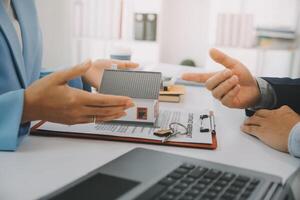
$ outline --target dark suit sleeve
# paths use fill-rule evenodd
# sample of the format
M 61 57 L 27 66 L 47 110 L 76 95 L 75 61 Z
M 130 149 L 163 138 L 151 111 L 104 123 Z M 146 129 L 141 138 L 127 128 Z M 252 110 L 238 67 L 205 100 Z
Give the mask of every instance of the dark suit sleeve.
M 290 107 L 296 112 L 300 115 L 300 79 L 280 78 L 269 78 L 263 77 L 263 79 L 267 81 L 273 88 L 276 94 L 277 101 L 276 104 L 275 108 L 278 108 L 284 105 L 286 105 Z

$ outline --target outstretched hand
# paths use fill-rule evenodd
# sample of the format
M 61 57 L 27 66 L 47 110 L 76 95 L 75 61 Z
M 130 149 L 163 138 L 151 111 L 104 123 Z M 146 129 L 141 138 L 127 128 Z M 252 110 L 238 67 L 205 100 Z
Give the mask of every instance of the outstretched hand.
M 69 69 L 57 72 L 43 78 L 35 82 L 25 90 L 24 99 L 24 103 L 22 123 L 35 120 L 42 120 L 59 123 L 68 124 L 91 123 L 96 119 L 97 122 L 110 121 L 121 117 L 125 115 L 125 110 L 133 106 L 132 100 L 128 97 L 106 95 L 91 93 L 79 89 L 68 87 L 67 82 L 79 76 L 83 76 L 92 66 L 91 60 Z
M 253 106 L 259 101 L 260 97 L 260 92 L 257 83 L 255 79 L 251 74 L 247 67 L 237 60 L 228 56 L 220 51 L 216 49 L 211 49 L 210 54 L 211 58 L 216 62 L 222 65 L 227 69 L 219 72 L 209 73 L 186 73 L 182 75 L 182 79 L 189 81 L 193 81 L 203 83 L 205 83 L 207 89 L 211 91 L 213 96 L 217 99 L 221 101 L 223 105 L 232 108 L 245 108 Z
M 99 89 L 103 73 L 104 70 L 112 67 L 112 65 L 116 65 L 118 68 L 119 69 L 133 69 L 138 67 L 139 65 L 136 63 L 130 61 L 112 60 L 99 59 L 92 63 L 92 65 L 90 68 L 83 76 L 84 81 L 95 88 Z

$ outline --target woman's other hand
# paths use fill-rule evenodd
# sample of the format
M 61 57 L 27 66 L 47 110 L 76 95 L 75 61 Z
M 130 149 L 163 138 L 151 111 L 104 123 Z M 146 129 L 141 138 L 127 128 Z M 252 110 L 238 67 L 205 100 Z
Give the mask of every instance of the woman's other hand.
M 96 61 L 92 63 L 92 67 L 82 76 L 84 81 L 93 87 L 99 89 L 103 73 L 104 70 L 112 67 L 112 65 L 116 65 L 118 68 L 119 69 L 134 69 L 138 67 L 139 65 L 136 63 L 135 63 L 128 61 L 108 60 L 96 60 Z

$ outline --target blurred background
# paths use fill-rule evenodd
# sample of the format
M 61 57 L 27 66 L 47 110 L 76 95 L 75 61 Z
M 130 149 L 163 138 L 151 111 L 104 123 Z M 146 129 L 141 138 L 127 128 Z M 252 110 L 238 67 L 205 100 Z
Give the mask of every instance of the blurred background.
M 241 60 L 256 76 L 300 77 L 300 22 L 299 18 L 300 10 L 300 0 L 294 0 L 153 0 L 36 0 L 41 25 L 44 37 L 44 58 L 43 67 L 71 66 L 88 58 L 109 58 L 113 51 L 120 50 L 131 52 L 132 60 L 145 65 L 156 65 L 163 63 L 178 65 L 187 65 L 202 68 L 209 71 L 217 70 L 222 68 L 210 60 L 208 53 L 210 48 L 215 47 Z

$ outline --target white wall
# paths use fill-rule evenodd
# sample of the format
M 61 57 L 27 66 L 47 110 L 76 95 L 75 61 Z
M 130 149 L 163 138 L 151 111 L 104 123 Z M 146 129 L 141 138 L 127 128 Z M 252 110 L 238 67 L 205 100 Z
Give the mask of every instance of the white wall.
M 214 44 L 213 39 L 214 28 L 212 27 L 213 21 L 212 13 L 215 8 L 215 4 L 219 5 L 224 0 L 161 0 L 162 4 L 160 19 L 162 20 L 159 30 L 159 50 L 150 49 L 151 53 L 146 53 L 148 57 L 153 53 L 161 56 L 155 59 L 161 62 L 176 64 L 180 63 L 183 59 L 190 58 L 196 61 L 197 66 L 203 66 L 208 56 L 208 48 Z M 39 15 L 44 37 L 44 52 L 43 67 L 62 66 L 60 65 L 68 66 L 72 64 L 72 55 L 71 51 L 72 41 L 76 45 L 70 38 L 71 34 L 71 24 L 70 19 L 71 15 L 70 0 L 36 0 Z M 237 12 L 241 11 L 245 2 L 253 1 L 252 0 L 226 0 L 223 4 L 227 5 L 228 9 L 233 9 Z M 294 60 L 293 76 L 300 76 L 300 50 L 298 50 Z M 143 51 L 138 51 L 137 57 L 142 57 Z M 300 28 L 300 19 L 298 22 L 298 32 Z M 297 0 L 297 8 L 299 9 L 300 4 Z M 295 0 L 287 0 L 294 3 Z M 244 4 L 239 4 L 240 1 L 244 2 Z M 276 2 L 282 1 L 286 0 L 276 0 Z M 81 60 L 76 59 L 77 63 Z M 257 2 L 260 0 L 256 0 L 252 2 Z M 225 9 L 226 5 L 221 7 Z M 141 42 L 139 45 L 143 45 Z
M 209 46 L 216 46 L 217 15 L 220 13 L 243 14 L 254 14 L 254 23 L 255 27 L 274 28 L 285 28 L 291 30 L 298 30 L 298 35 L 300 24 L 299 20 L 300 0 L 220 0 L 211 0 L 210 13 Z M 230 55 L 242 61 L 250 70 L 254 74 L 260 76 L 292 76 L 296 77 L 299 76 L 300 56 L 300 51 L 299 49 L 294 52 L 289 49 L 270 49 L 266 50 L 254 47 L 255 48 L 246 48 L 242 49 L 238 48 L 226 48 L 218 46 L 216 47 L 223 50 Z M 209 70 L 222 69 L 220 66 L 214 63 L 208 57 L 206 66 L 207 66 Z
M 294 57 L 295 55 L 293 66 L 292 73 L 292 77 L 297 78 L 299 78 L 300 76 L 300 15 L 298 16 L 297 27 L 297 52 L 296 50 Z M 297 7 L 298 10 L 300 10 L 300 2 L 298 2 Z
M 71 32 L 70 13 L 69 0 L 36 0 L 36 4 L 38 12 L 43 35 L 44 50 L 43 55 L 43 67 L 67 66 L 71 64 L 70 38 Z
M 208 36 L 209 18 L 208 20 L 209 12 L 210 0 L 163 0 L 162 16 L 162 27 L 160 32 L 161 36 L 161 56 L 160 61 L 173 64 L 178 64 L 184 59 L 189 58 L 195 60 L 197 65 L 201 66 L 205 63 L 205 59 L 208 53 Z

